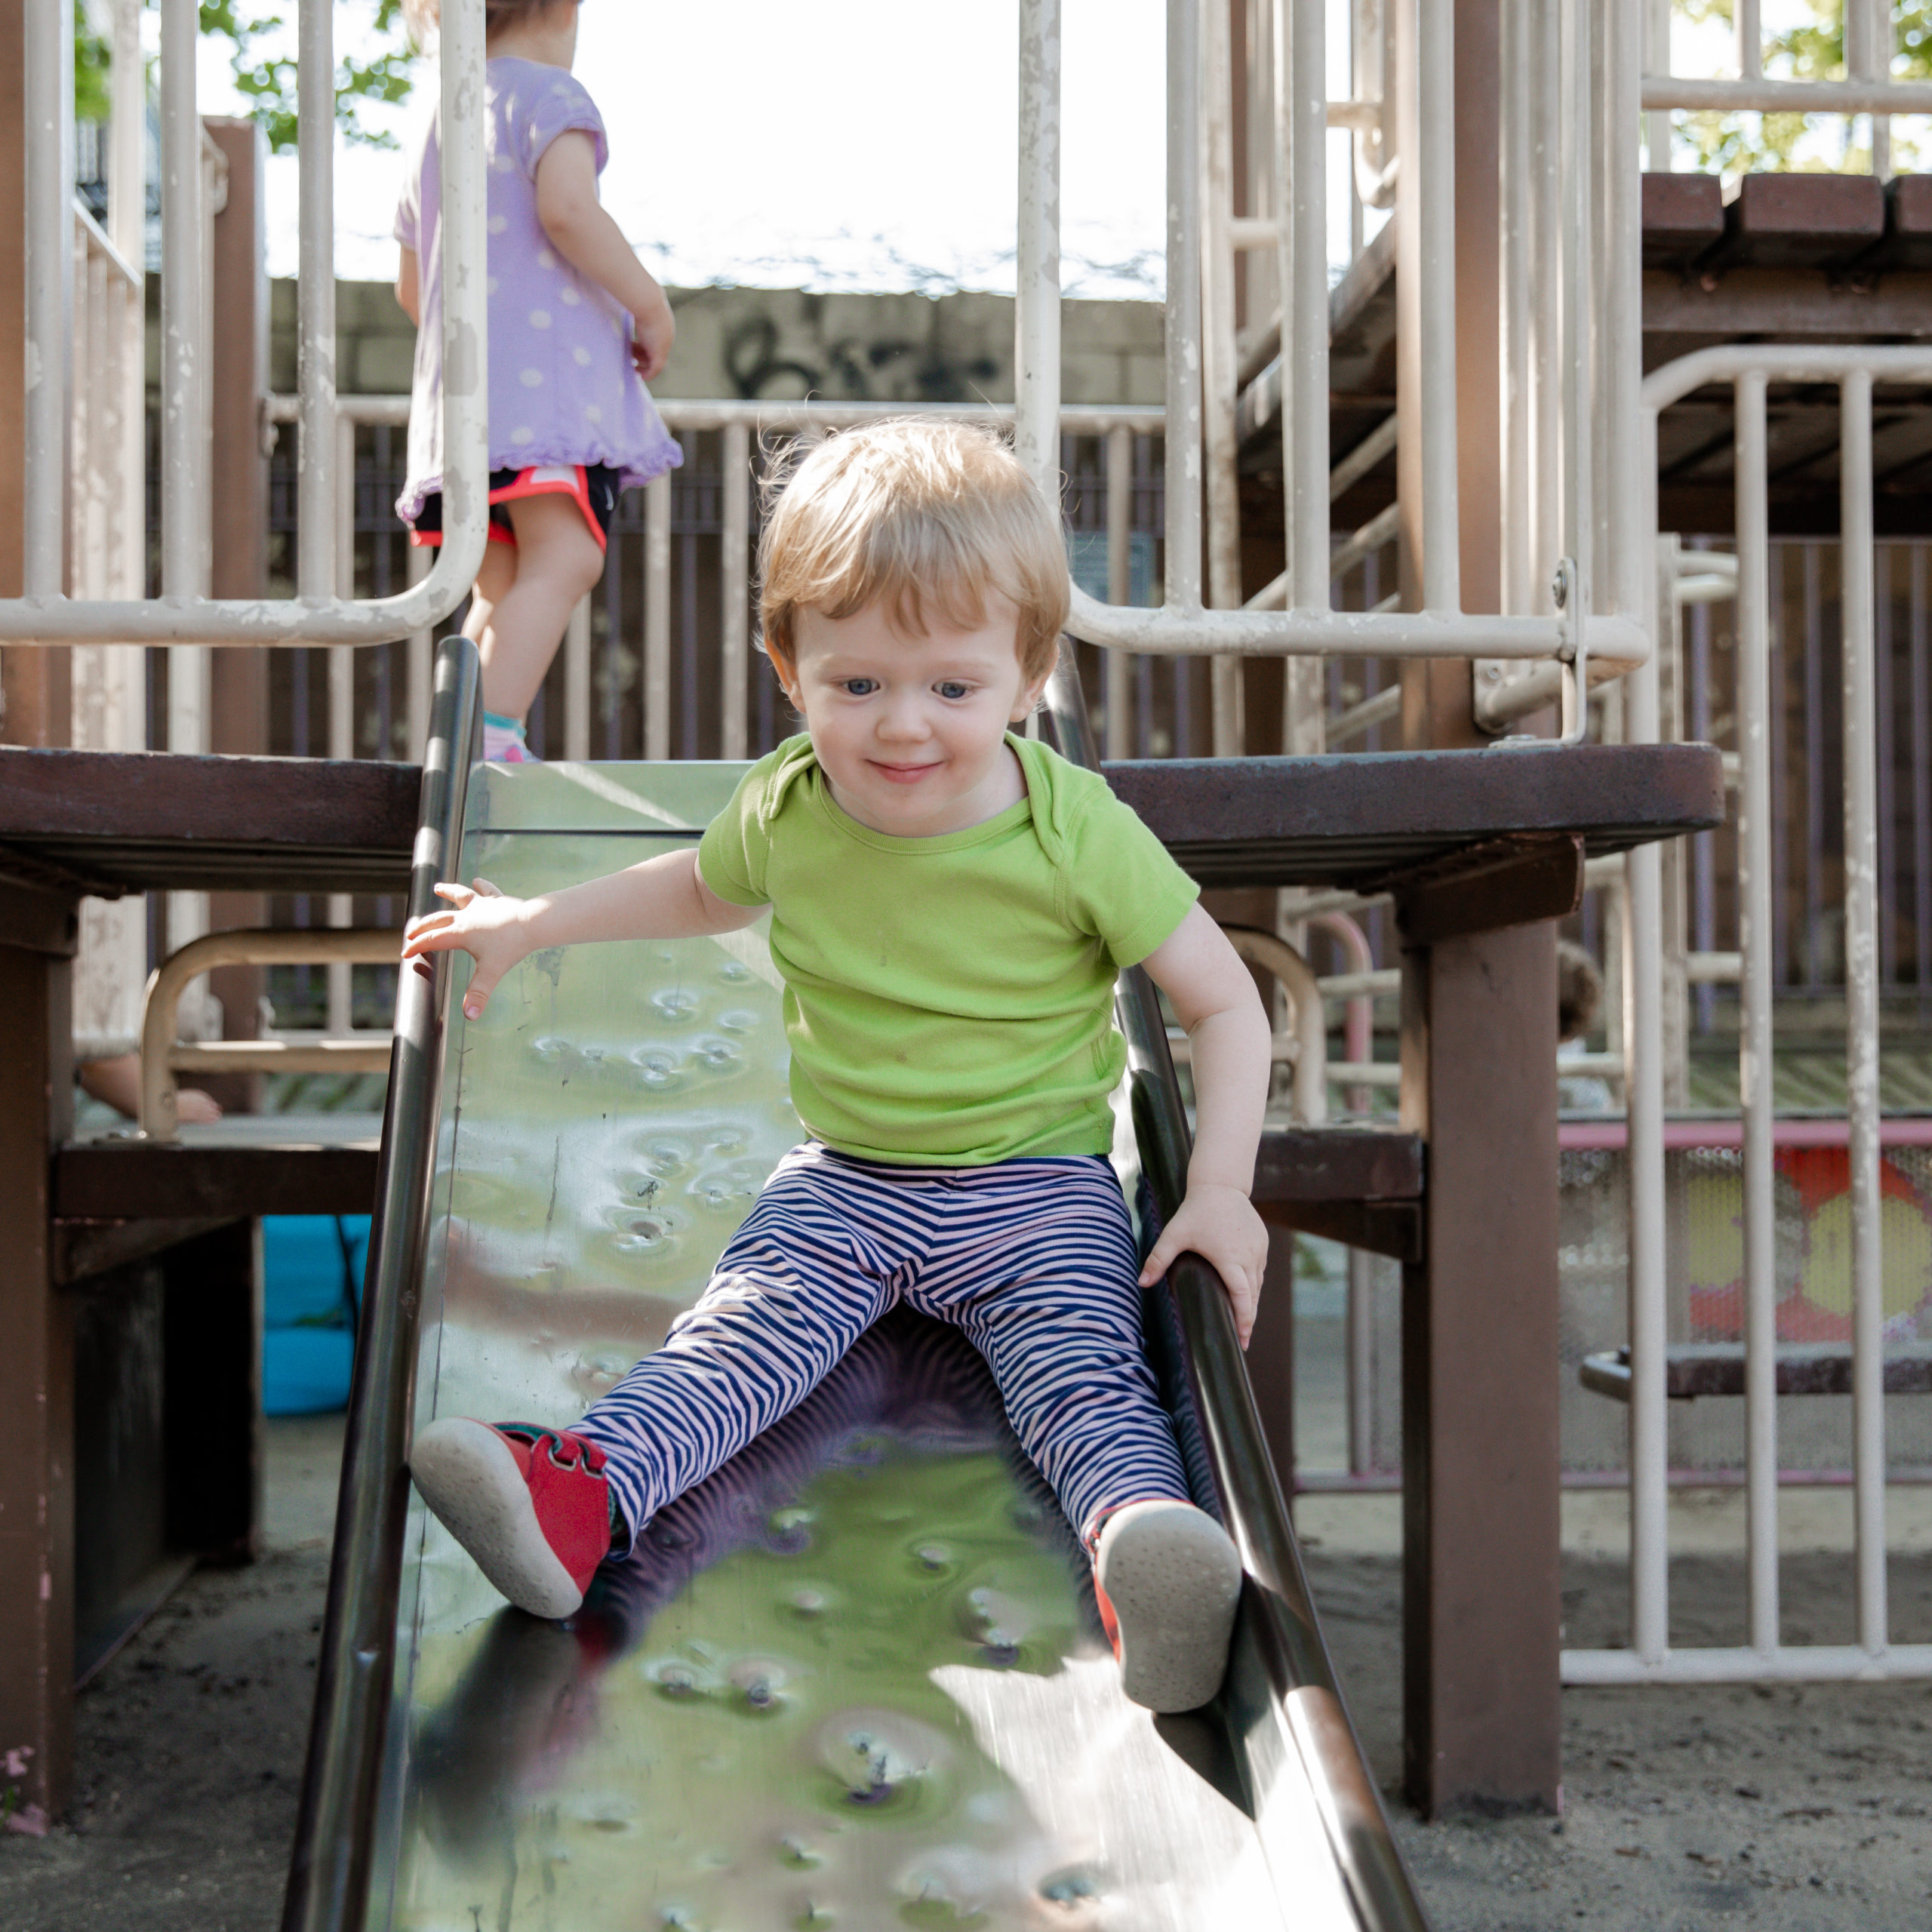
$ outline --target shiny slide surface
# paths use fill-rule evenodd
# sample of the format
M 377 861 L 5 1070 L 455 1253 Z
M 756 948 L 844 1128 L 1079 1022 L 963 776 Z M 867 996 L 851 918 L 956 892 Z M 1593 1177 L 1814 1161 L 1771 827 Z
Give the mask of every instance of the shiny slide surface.
M 630 1562 L 603 1572 L 577 1618 L 549 1625 L 506 1607 L 412 1494 L 392 1495 L 401 1534 L 389 1656 L 366 1644 L 323 1682 L 286 1925 L 409 1927 L 411 1932 L 811 1927 L 1325 1928 L 1423 1925 L 1392 1850 L 1369 1846 L 1407 1899 L 1392 1915 L 1387 1878 L 1350 1869 L 1365 1823 L 1387 1832 L 1365 1778 L 1337 1795 L 1307 1769 L 1347 1727 L 1326 1690 L 1301 1712 L 1269 1687 L 1283 1650 L 1269 1594 L 1249 1583 L 1228 1689 L 1206 1712 L 1158 1720 L 1123 1700 L 1072 1534 L 1011 1436 L 984 1365 L 955 1332 L 900 1310 L 875 1327 L 808 1402 L 651 1524 Z M 446 1414 L 567 1423 L 664 1336 L 798 1130 L 787 1097 L 780 990 L 760 927 L 718 939 L 581 947 L 534 957 L 505 980 L 478 1023 L 448 1007 L 417 1307 L 414 1426 Z M 694 841 L 743 768 L 691 764 L 477 767 L 470 777 L 461 870 L 518 895 L 575 881 Z M 359 1804 L 367 1844 L 346 1858 L 321 1792 L 343 1780 L 355 1673 L 382 1663 L 392 1673 Z M 1217 1418 L 1182 1426 L 1212 1508 Z M 331 1629 L 348 1621 L 358 1553 L 339 1540 Z M 1189 1372 L 1167 1371 L 1185 1406 Z M 1166 1318 L 1171 1355 L 1186 1324 Z

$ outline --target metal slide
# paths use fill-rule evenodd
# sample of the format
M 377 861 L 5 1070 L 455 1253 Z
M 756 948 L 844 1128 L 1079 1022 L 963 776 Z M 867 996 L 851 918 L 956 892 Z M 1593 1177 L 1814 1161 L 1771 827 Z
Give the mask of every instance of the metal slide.
M 402 1460 L 409 1429 L 438 1413 L 568 1420 L 654 1344 L 701 1289 L 715 1257 L 798 1127 L 788 1102 L 778 980 L 759 927 L 723 938 L 574 949 L 528 960 L 474 1025 L 448 1006 L 450 966 L 405 975 L 318 1700 L 285 1926 L 457 1932 L 808 1927 L 1420 1928 L 1424 1924 L 1335 1692 L 1217 1281 L 1197 1263 L 1149 1300 L 1152 1346 L 1204 1503 L 1222 1509 L 1251 1573 L 1227 1688 L 1206 1712 L 1158 1720 L 1124 1701 L 1071 1533 L 1011 1435 L 984 1366 L 954 1331 L 902 1313 L 880 1324 L 806 1404 L 654 1522 L 630 1564 L 603 1574 L 577 1619 L 549 1625 L 507 1608 L 409 1491 Z M 476 702 L 473 653 L 459 642 L 442 650 L 411 910 L 446 868 L 522 894 L 694 841 L 743 768 L 718 764 L 476 768 L 464 779 Z M 1122 1171 L 1150 1216 L 1174 1191 L 1186 1125 L 1145 982 L 1122 1000 L 1136 1054 Z

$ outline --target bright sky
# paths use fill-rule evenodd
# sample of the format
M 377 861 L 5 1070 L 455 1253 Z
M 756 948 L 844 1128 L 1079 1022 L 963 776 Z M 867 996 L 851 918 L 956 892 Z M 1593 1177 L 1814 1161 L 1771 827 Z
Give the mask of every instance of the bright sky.
M 956 0 L 946 7 L 878 0 L 803 6 L 796 0 L 731 0 L 731 5 L 671 5 L 658 0 L 585 0 L 577 66 L 607 120 L 613 157 L 602 182 L 605 204 L 663 280 L 888 290 L 937 285 L 1011 289 L 1015 198 L 1017 12 L 1015 0 Z M 1066 0 L 1063 236 L 1070 294 L 1158 294 L 1164 228 L 1164 8 L 1161 0 Z M 338 148 L 338 271 L 347 277 L 388 277 L 395 266 L 389 226 L 404 168 L 434 97 L 435 70 L 425 62 L 411 104 L 380 119 L 403 140 L 405 153 Z M 292 155 L 272 163 L 268 212 L 271 273 L 294 272 L 297 174 Z M 205 112 L 240 112 L 219 42 L 205 42 L 199 78 Z M 372 6 L 346 0 L 338 9 L 338 50 L 360 48 Z

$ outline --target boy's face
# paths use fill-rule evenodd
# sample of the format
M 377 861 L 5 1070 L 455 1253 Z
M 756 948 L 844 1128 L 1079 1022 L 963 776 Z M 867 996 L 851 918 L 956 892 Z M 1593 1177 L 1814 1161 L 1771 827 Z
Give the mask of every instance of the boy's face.
M 927 635 L 902 632 L 880 605 L 836 620 L 809 608 L 798 614 L 794 664 L 773 660 L 789 700 L 804 717 L 820 766 L 841 809 L 872 829 L 898 836 L 933 836 L 965 829 L 995 815 L 1023 795 L 1023 782 L 1003 739 L 1007 728 L 1023 720 L 1037 702 L 1046 679 L 1028 683 L 1017 657 L 1017 614 L 1004 600 L 992 598 L 980 628 L 964 630 L 936 621 Z

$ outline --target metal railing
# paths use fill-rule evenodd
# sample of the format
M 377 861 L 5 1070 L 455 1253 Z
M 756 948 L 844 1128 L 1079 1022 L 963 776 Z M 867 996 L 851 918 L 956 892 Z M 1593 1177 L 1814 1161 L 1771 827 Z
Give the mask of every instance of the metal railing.
M 1526 205 L 1587 213 L 1580 239 L 1569 251 L 1561 317 L 1567 355 L 1548 358 L 1562 460 L 1561 531 L 1573 547 L 1537 559 L 1546 575 L 1567 557 L 1561 608 L 1496 616 L 1463 612 L 1458 559 L 1453 269 L 1454 183 L 1453 24 L 1447 9 L 1393 0 L 1397 145 L 1417 160 L 1397 200 L 1401 338 L 1413 357 L 1420 400 L 1416 450 L 1404 452 L 1402 523 L 1422 588 L 1420 611 L 1337 612 L 1330 608 L 1325 17 L 1322 0 L 1287 0 L 1275 12 L 1276 247 L 1284 320 L 1281 388 L 1288 568 L 1282 610 L 1210 608 L 1202 583 L 1204 477 L 1209 504 L 1226 500 L 1227 398 L 1235 374 L 1217 251 L 1203 249 L 1204 167 L 1202 69 L 1220 75 L 1220 31 L 1207 36 L 1201 0 L 1169 0 L 1167 572 L 1158 610 L 1121 609 L 1076 592 L 1070 629 L 1078 638 L 1121 649 L 1220 655 L 1365 655 L 1555 660 L 1570 730 L 1581 730 L 1583 660 L 1629 666 L 1647 651 L 1633 426 L 1638 376 L 1638 205 L 1635 149 L 1573 142 L 1565 169 L 1546 165 L 1522 183 Z M 1038 52 L 1021 91 L 1018 324 L 1022 455 L 1057 402 L 1060 149 L 1058 0 L 1025 0 L 1021 44 Z M 1611 126 L 1635 115 L 1640 58 L 1635 20 L 1611 8 L 1601 46 L 1589 32 L 1592 11 L 1574 3 L 1560 8 L 1575 77 L 1575 105 L 1601 108 Z M 1225 523 L 1219 546 L 1209 537 L 1210 594 L 1226 589 Z M 1205 435 L 1203 368 L 1219 372 L 1215 429 Z M 1386 119 L 1386 111 L 1349 103 L 1347 122 Z M 1599 494 L 1608 506 L 1600 546 L 1591 506 Z M 1526 258 L 1515 267 L 1524 302 L 1531 281 Z M 1223 466 L 1219 488 L 1204 466 L 1211 451 Z M 1592 445 L 1591 417 L 1606 426 Z M 1541 686 L 1524 703 L 1549 702 Z
M 1740 972 L 1740 1072 L 1743 1148 L 1749 1641 L 1744 1647 L 1672 1650 L 1669 1637 L 1667 1318 L 1662 1069 L 1662 901 L 1654 848 L 1629 854 L 1628 1092 L 1630 1171 L 1629 1411 L 1632 1617 L 1629 1648 L 1564 1653 L 1565 1681 L 1580 1683 L 1932 1676 L 1932 1644 L 1893 1645 L 1888 1635 L 1886 1582 L 1884 1282 L 1878 1072 L 1879 982 L 1876 637 L 1872 409 L 1875 383 L 1932 385 L 1932 352 L 1886 347 L 1737 345 L 1699 351 L 1651 374 L 1642 386 L 1644 439 L 1654 478 L 1658 413 L 1707 383 L 1730 383 L 1735 405 Z M 1773 381 L 1832 385 L 1840 394 L 1847 1075 L 1850 1158 L 1853 1448 L 1858 1641 L 1846 1645 L 1783 1644 L 1778 1587 L 1777 1263 L 1774 1201 L 1773 878 L 1767 394 Z M 1641 743 L 1658 736 L 1657 663 L 1653 660 L 1632 683 L 1631 737 Z
M 207 594 L 206 415 L 211 326 L 203 288 L 207 225 L 195 65 L 200 23 L 197 0 L 161 0 L 162 220 L 162 595 L 89 597 L 68 583 L 65 555 L 72 253 L 67 231 L 72 179 L 72 93 L 62 78 L 72 18 L 63 0 L 28 0 L 26 11 L 26 387 L 23 597 L 0 600 L 0 641 L 6 644 L 355 645 L 389 641 L 439 623 L 469 589 L 486 542 L 488 445 L 485 42 L 482 0 L 448 0 L 441 29 L 445 543 L 429 576 L 390 598 L 360 604 L 339 595 L 328 511 L 335 487 L 334 74 L 332 0 L 300 0 L 301 480 L 306 528 L 294 598 L 212 600 Z
M 1734 77 L 1690 78 L 1669 72 L 1669 0 L 1649 0 L 1645 9 L 1646 69 L 1641 88 L 1652 168 L 1668 169 L 1669 117 L 1673 111 L 1791 112 L 1872 116 L 1872 173 L 1881 177 L 1890 174 L 1890 116 L 1932 113 L 1932 82 L 1893 79 L 1889 71 L 1897 38 L 1891 0 L 1841 0 L 1847 75 L 1843 79 L 1806 81 L 1767 78 L 1761 0 L 1735 0 L 1732 14 L 1737 72 Z
M 750 756 L 756 667 L 752 645 L 753 553 L 759 489 L 775 457 L 789 441 L 908 413 L 903 404 L 668 399 L 658 405 L 665 425 L 689 447 L 699 435 L 718 439 L 715 643 L 700 668 L 680 663 L 676 621 L 681 601 L 695 598 L 697 561 L 675 555 L 672 502 L 684 472 L 669 472 L 643 489 L 642 609 L 624 623 L 613 607 L 605 625 L 606 648 L 635 641 L 640 658 L 641 755 L 652 761 L 700 755 L 685 725 L 694 674 L 715 688 L 718 730 L 707 737 L 706 754 L 733 759 Z M 1164 419 L 1158 407 L 1122 405 L 1062 410 L 1061 437 L 1097 440 L 1104 453 L 1105 563 L 1109 582 L 1124 586 L 1132 574 L 1134 441 L 1160 436 Z M 620 546 L 629 513 L 623 507 L 613 530 L 605 589 L 587 597 L 568 626 L 561 647 L 564 757 L 586 760 L 609 723 L 608 685 L 595 659 L 592 607 L 600 596 L 616 605 L 608 573 L 623 571 Z M 344 596 L 354 589 L 357 531 L 354 437 L 359 429 L 406 429 L 411 401 L 406 395 L 343 395 L 335 398 L 331 434 L 340 453 L 321 528 Z M 339 645 L 330 654 L 322 738 L 331 756 L 355 755 L 354 654 Z M 1109 755 L 1134 755 L 1135 695 L 1126 663 L 1106 673 Z M 408 742 L 419 744 L 426 727 L 429 634 L 420 631 L 407 641 Z M 1014 422 L 1011 405 L 926 405 L 916 412 L 1000 426 Z M 267 399 L 267 420 L 279 426 L 299 420 L 300 398 L 278 394 Z M 296 522 L 297 544 L 316 540 L 306 531 L 306 506 Z
M 387 1072 L 391 1064 L 392 1037 L 387 1029 L 354 1035 L 279 1033 L 258 1039 L 184 1042 L 179 1040 L 179 1011 L 183 993 L 195 978 L 222 965 L 330 962 L 394 964 L 399 958 L 404 935 L 400 929 L 302 930 L 230 930 L 201 937 L 172 952 L 150 977 L 143 1004 L 140 1045 L 140 1125 L 145 1138 L 171 1142 L 179 1137 L 177 1073 L 216 1074 L 246 1072 Z

